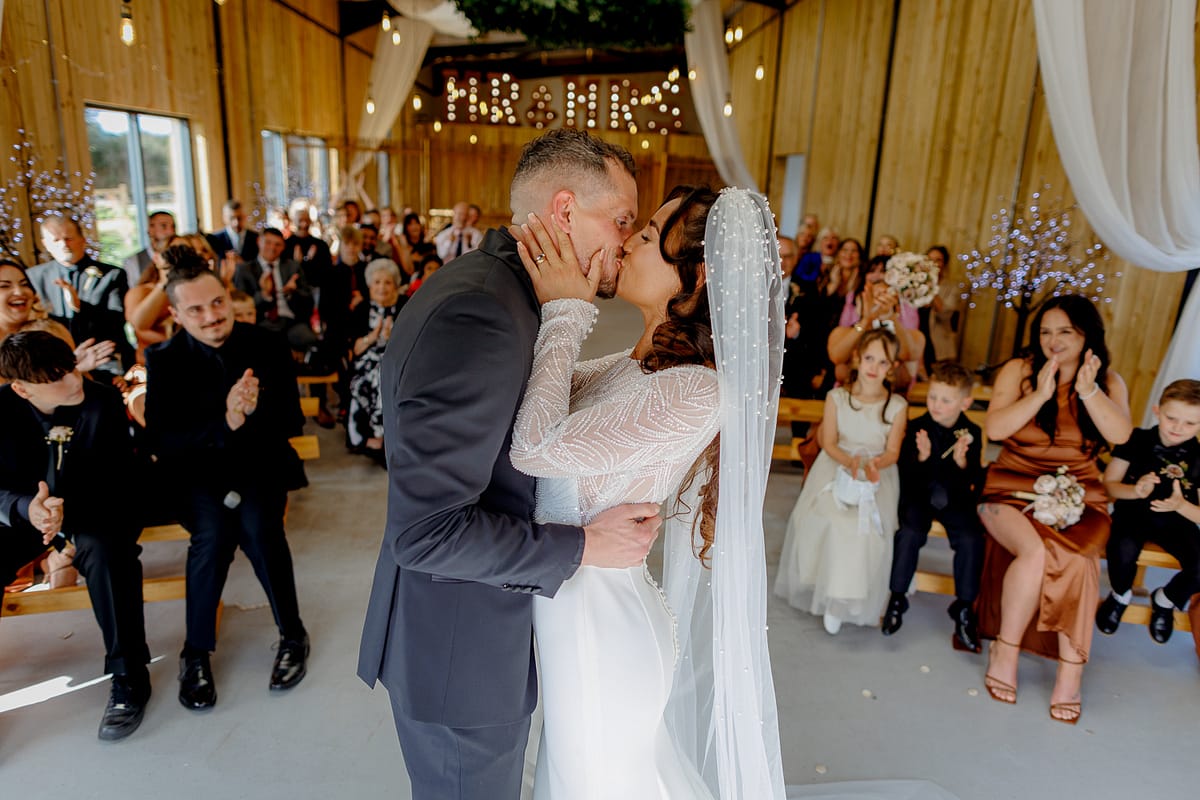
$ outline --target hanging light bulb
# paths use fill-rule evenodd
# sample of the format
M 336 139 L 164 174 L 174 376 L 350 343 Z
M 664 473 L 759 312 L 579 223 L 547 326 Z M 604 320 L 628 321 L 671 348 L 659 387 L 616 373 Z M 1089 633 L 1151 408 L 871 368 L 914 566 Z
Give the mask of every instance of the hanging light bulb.
M 422 107 L 422 101 L 420 95 L 414 95 L 412 101 L 412 106 L 415 111 L 420 111 Z
M 391 30 L 392 25 L 390 15 L 387 11 L 384 11 L 381 22 L 381 27 L 384 32 Z
M 398 29 L 392 31 L 391 39 L 394 46 L 398 46 L 401 42 L 401 35 Z
M 374 101 L 370 94 L 368 94 L 365 107 L 368 114 L 375 114 L 376 106 Z
M 731 100 L 728 95 L 723 107 L 723 113 L 725 117 L 731 117 L 733 113 L 733 108 Z
M 226 1 L 227 0 L 215 0 L 217 6 L 224 6 Z
M 442 129 L 442 124 L 440 120 L 435 120 L 433 124 L 433 129 L 435 133 L 439 133 Z
M 734 41 L 741 42 L 744 34 L 742 26 L 738 25 L 734 30 L 733 35 Z
M 136 37 L 130 4 L 130 0 L 124 0 L 121 11 L 120 34 L 120 40 L 127 46 L 133 46 Z
M 764 65 L 760 64 L 756 66 L 755 73 L 755 79 L 760 81 L 764 79 L 765 74 L 765 70 Z
M 697 77 L 696 69 L 689 69 L 688 75 L 689 81 L 695 81 Z
M 732 28 L 727 28 L 724 37 L 727 45 L 732 45 L 734 41 L 734 32 Z

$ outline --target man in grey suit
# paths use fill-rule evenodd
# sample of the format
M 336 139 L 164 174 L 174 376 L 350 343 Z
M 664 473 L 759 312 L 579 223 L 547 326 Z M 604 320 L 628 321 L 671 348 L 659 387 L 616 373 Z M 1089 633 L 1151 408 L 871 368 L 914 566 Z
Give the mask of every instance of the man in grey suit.
M 363 632 L 358 674 L 370 686 L 379 681 L 387 688 L 415 799 L 515 800 L 520 794 L 524 752 L 537 693 L 532 640 L 532 595 L 551 596 L 582 565 L 625 567 L 640 565 L 661 523 L 657 505 L 623 505 L 602 513 L 585 527 L 533 523 L 535 479 L 516 471 L 510 461 L 511 430 L 528 380 L 539 323 L 539 302 L 509 231 L 491 229 L 477 250 L 462 256 L 430 278 L 399 314 L 383 360 L 381 384 L 389 479 L 387 524 Z M 633 161 L 628 152 L 574 129 L 552 131 L 525 146 L 511 184 L 513 222 L 524 222 L 532 212 L 567 231 L 581 264 L 604 270 L 598 294 L 611 298 L 615 289 L 615 254 L 633 229 L 638 203 Z

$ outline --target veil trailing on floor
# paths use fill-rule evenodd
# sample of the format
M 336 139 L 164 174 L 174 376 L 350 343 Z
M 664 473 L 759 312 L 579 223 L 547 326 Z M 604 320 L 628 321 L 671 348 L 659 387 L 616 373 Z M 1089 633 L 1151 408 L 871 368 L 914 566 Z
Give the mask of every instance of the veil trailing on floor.
M 708 476 L 696 479 L 667 523 L 664 558 L 664 584 L 670 606 L 676 612 L 680 655 L 666 721 L 674 738 L 699 771 L 713 795 L 724 800 L 778 800 L 784 793 L 775 696 L 767 644 L 766 616 L 767 590 L 762 513 L 775 429 L 784 338 L 784 288 L 773 216 L 763 196 L 743 189 L 725 189 L 709 212 L 705 236 L 705 265 L 721 401 L 719 495 L 710 570 L 700 563 L 693 545 L 693 523 L 700 507 L 698 488 Z

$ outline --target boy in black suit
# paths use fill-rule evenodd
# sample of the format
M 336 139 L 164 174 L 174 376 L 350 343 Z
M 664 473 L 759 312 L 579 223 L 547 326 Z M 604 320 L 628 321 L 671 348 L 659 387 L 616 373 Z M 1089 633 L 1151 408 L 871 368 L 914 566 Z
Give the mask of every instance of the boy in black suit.
M 956 598 L 948 610 L 956 625 L 952 643 L 956 648 L 979 653 L 980 647 L 972 605 L 978 594 L 984 548 L 984 532 L 976 511 L 976 499 L 985 475 L 981 463 L 982 437 L 980 428 L 964 415 L 972 402 L 972 376 L 963 366 L 949 360 L 933 364 L 927 402 L 927 413 L 909 422 L 900 457 L 901 490 L 899 503 L 900 527 L 895 535 L 893 561 L 890 582 L 891 597 L 882 623 L 882 633 L 889 636 L 899 630 L 908 605 L 906 595 L 916 570 L 919 552 L 926 542 L 931 523 L 936 519 L 944 524 L 954 556 L 953 568 Z

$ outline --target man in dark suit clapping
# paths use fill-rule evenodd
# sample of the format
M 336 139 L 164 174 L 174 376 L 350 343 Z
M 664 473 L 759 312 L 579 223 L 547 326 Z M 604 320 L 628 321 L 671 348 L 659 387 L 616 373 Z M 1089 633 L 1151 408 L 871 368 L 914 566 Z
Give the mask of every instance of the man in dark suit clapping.
M 179 519 L 191 534 L 187 563 L 187 635 L 181 657 L 179 701 L 186 707 L 199 710 L 214 705 L 217 697 L 209 656 L 216 646 L 216 610 L 235 550 L 240 547 L 249 559 L 269 601 L 281 637 L 270 680 L 271 690 L 289 689 L 304 678 L 309 647 L 307 634 L 300 618 L 291 555 L 285 535 L 283 517 L 288 490 L 305 485 L 302 466 L 288 439 L 301 431 L 303 422 L 292 358 L 282 338 L 255 326 L 234 322 L 228 290 L 198 255 L 175 264 L 166 286 L 172 317 L 181 329 L 172 339 L 147 349 L 146 429 L 160 468 L 178 492 Z
M 285 241 L 281 232 L 274 228 L 265 228 L 259 238 L 259 252 L 256 259 L 239 265 L 233 279 L 234 287 L 255 298 L 258 315 L 259 325 L 284 334 L 293 350 L 305 353 L 318 342 L 310 324 L 314 306 L 312 291 L 302 266 L 295 261 L 283 258 Z

